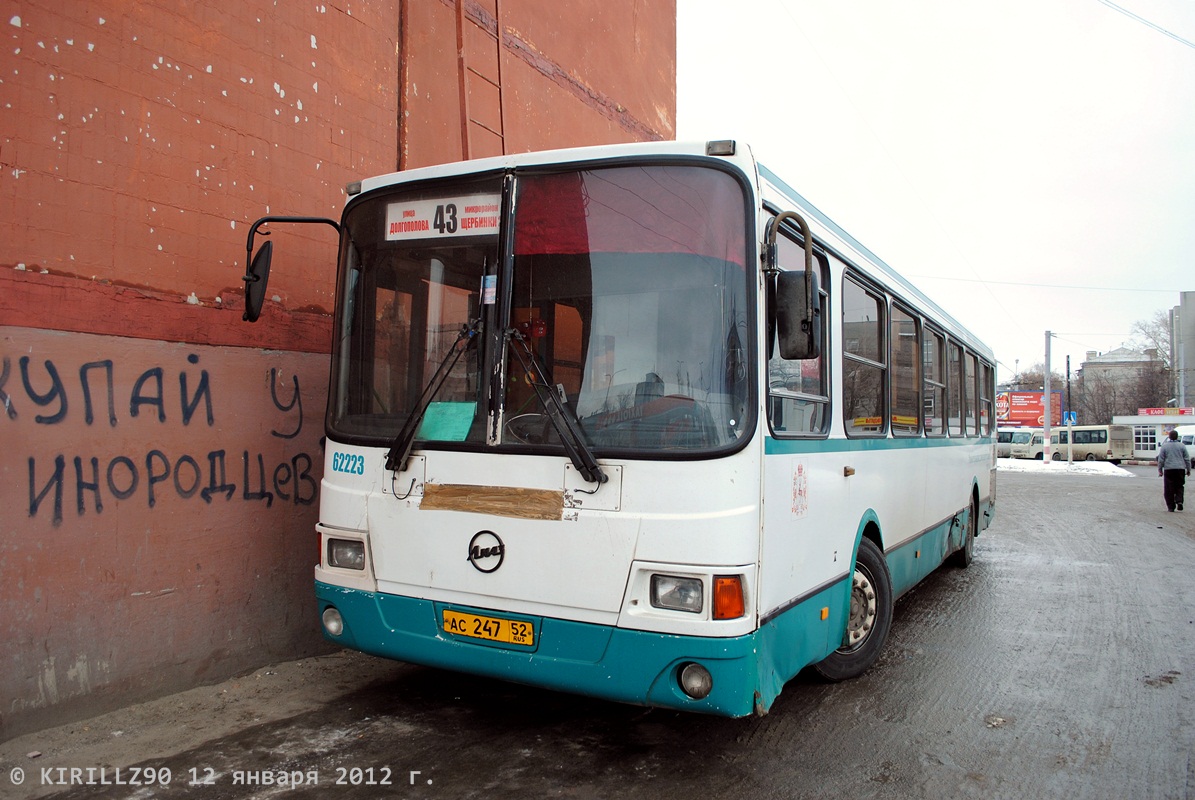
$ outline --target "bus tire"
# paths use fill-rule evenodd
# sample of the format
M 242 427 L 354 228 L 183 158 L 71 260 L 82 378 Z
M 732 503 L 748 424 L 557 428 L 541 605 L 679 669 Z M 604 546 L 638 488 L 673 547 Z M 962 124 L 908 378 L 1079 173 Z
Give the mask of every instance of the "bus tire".
M 893 595 L 890 573 L 881 549 L 867 537 L 860 542 L 852 584 L 850 608 L 843 645 L 822 661 L 814 665 L 814 670 L 824 679 L 835 682 L 857 677 L 868 670 L 878 659 L 889 633 L 893 607 Z
M 964 534 L 964 539 L 962 545 L 950 557 L 951 564 L 959 568 L 965 569 L 972 563 L 974 554 L 974 544 L 975 538 L 978 534 L 978 520 L 979 514 L 978 501 L 973 494 L 970 504 L 970 511 Z

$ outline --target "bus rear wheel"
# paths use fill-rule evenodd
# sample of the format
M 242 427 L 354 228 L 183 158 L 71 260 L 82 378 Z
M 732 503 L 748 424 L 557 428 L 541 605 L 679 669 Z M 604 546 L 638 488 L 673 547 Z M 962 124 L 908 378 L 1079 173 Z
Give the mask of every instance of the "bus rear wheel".
M 881 549 L 869 539 L 863 538 L 860 544 L 852 580 L 849 617 L 842 646 L 822 661 L 814 665 L 815 671 L 824 679 L 836 682 L 856 677 L 867 671 L 877 661 L 888 636 L 892 617 L 893 599 L 890 574 Z

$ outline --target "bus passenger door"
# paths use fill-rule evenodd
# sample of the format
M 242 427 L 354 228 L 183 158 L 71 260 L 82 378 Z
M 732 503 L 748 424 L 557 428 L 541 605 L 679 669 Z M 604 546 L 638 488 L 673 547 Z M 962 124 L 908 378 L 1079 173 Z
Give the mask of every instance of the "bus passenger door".
M 852 555 L 854 524 L 849 532 L 842 530 L 840 511 L 849 501 L 847 481 L 843 477 L 848 454 L 825 447 L 831 426 L 830 410 L 828 322 L 831 318 L 829 269 L 824 253 L 814 253 L 814 265 L 819 272 L 820 320 L 823 352 L 814 358 L 785 360 L 775 347 L 769 346 L 765 411 L 768 428 L 763 467 L 764 522 L 761 547 L 760 612 L 763 618 L 791 607 L 793 601 L 849 572 Z M 782 269 L 800 269 L 803 264 L 803 247 L 783 231 L 777 242 L 777 262 Z M 831 643 L 812 640 L 827 635 L 827 630 L 805 627 L 805 648 L 823 649 Z

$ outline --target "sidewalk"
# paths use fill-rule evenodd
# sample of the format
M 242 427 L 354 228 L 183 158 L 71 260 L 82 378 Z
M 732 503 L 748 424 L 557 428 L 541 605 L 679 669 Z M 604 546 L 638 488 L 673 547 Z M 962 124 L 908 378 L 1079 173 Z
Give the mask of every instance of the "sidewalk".
M 128 707 L 93 718 L 20 736 L 0 744 L 0 798 L 36 798 L 70 788 L 60 785 L 42 786 L 43 769 L 53 776 L 69 776 L 72 769 L 107 769 L 109 775 L 115 769 L 166 758 L 254 725 L 286 719 L 333 702 L 345 694 L 409 668 L 403 663 L 374 658 L 357 652 L 343 651 L 333 654 L 269 666 L 240 677 Z M 16 776 L 24 776 L 20 785 L 13 785 Z

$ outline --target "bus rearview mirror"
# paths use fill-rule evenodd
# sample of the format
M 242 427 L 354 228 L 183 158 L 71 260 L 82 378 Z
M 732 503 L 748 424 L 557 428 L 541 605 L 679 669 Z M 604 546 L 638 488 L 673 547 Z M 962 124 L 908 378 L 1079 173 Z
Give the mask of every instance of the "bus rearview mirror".
M 243 321 L 254 322 L 259 318 L 264 302 L 272 254 L 273 241 L 265 241 L 254 256 L 246 274 L 243 278 L 245 285 L 245 309 L 243 315 Z
M 822 330 L 819 283 L 816 271 L 807 273 L 812 286 L 806 287 L 807 274 L 803 271 L 781 272 L 776 275 L 775 293 L 776 335 L 780 356 L 787 360 L 813 359 L 820 356 L 822 347 L 821 334 Z
M 242 279 L 245 283 L 245 310 L 242 317 L 243 321 L 254 322 L 258 319 L 262 310 L 266 293 L 272 254 L 272 241 L 265 241 L 254 256 L 252 255 L 254 239 L 262 225 L 273 222 L 281 222 L 305 224 L 310 223 L 320 223 L 332 226 L 339 235 L 340 225 L 337 221 L 323 217 L 289 216 L 263 216 L 250 226 L 246 242 L 246 273 Z M 268 236 L 270 231 L 261 231 L 261 236 Z

